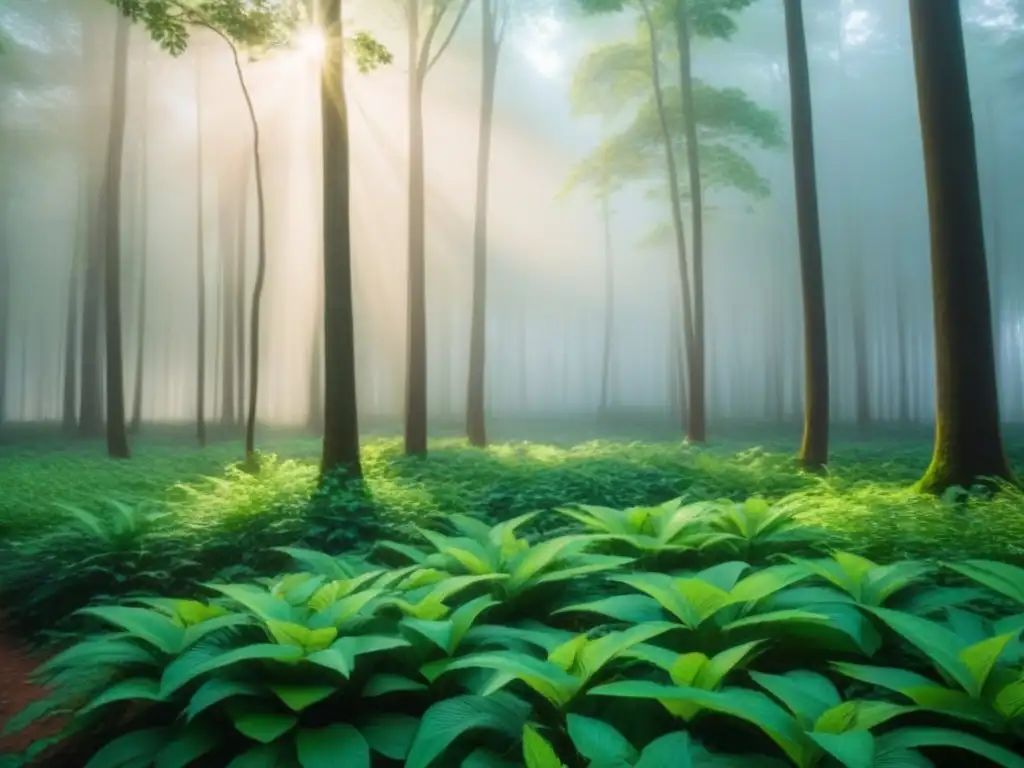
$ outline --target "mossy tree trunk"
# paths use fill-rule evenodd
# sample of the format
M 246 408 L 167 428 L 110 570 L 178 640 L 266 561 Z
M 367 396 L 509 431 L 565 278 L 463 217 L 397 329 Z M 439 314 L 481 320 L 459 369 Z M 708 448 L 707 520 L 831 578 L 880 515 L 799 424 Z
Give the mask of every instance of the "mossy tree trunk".
M 959 0 L 910 0 L 911 26 L 927 184 L 931 241 L 931 263 L 936 355 L 936 429 L 932 461 L 919 485 L 921 490 L 939 493 L 952 486 L 968 487 L 987 478 L 1012 479 L 1001 438 L 991 311 L 975 141 Z
M 814 153 L 813 122 L 808 58 L 801 0 L 785 0 L 785 17 L 790 78 L 794 169 L 796 193 L 804 325 L 804 429 L 798 457 L 804 469 L 820 471 L 827 463 L 829 436 L 829 384 L 828 351 L 822 254 Z

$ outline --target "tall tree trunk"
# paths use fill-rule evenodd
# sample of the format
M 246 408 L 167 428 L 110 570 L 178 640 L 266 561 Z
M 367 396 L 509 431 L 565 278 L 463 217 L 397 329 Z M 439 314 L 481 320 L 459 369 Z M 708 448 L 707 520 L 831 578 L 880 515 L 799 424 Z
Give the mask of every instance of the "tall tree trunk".
M 234 345 L 236 358 L 236 395 L 240 417 L 233 417 L 233 422 L 238 424 L 245 400 L 246 384 L 245 364 L 246 358 L 246 297 L 248 254 L 248 217 L 250 196 L 249 192 L 253 169 L 249 158 L 244 161 L 241 179 L 239 206 L 237 213 L 236 259 L 234 307 L 236 340 Z
M 810 77 L 802 5 L 802 0 L 785 0 L 785 17 L 790 78 L 794 170 L 796 193 L 804 324 L 804 426 L 799 459 L 805 469 L 816 471 L 827 465 L 829 436 L 829 387 L 828 350 L 821 240 L 816 181 Z
M 703 444 L 707 439 L 704 280 L 703 200 L 697 127 L 697 118 L 693 95 L 691 40 L 688 2 L 679 2 L 676 16 L 676 33 L 679 57 L 680 78 L 690 195 L 691 199 L 693 266 L 693 339 L 688 363 L 689 381 L 689 416 L 687 424 L 687 441 Z
M 112 458 L 128 458 L 130 453 L 126 434 L 123 371 L 121 313 L 121 198 L 123 157 L 127 104 L 127 77 L 129 42 L 131 23 L 127 17 L 118 16 L 114 50 L 115 61 L 105 185 L 105 231 L 104 298 L 106 330 L 106 434 L 108 455 Z
M 140 189 L 138 195 L 138 202 L 141 217 L 138 244 L 141 263 L 137 300 L 136 341 L 137 348 L 135 362 L 132 412 L 129 429 L 132 434 L 137 434 L 141 428 L 141 416 L 144 397 L 144 370 L 146 343 L 146 330 L 148 291 L 148 265 L 149 261 L 148 248 L 149 203 L 148 186 L 148 119 L 142 137 L 140 157 L 141 167 Z M 148 116 L 148 99 L 146 112 Z
M 689 271 L 684 227 L 681 208 L 681 191 L 672 133 L 668 122 L 660 73 L 660 58 L 657 31 L 647 0 L 641 0 L 640 5 L 648 32 L 651 48 L 651 72 L 654 92 L 666 162 L 666 169 L 671 201 L 671 212 L 677 261 L 678 276 L 680 284 L 680 309 L 682 317 L 683 339 L 687 362 L 692 365 L 696 353 Z M 690 407 L 681 409 L 683 420 L 683 429 L 689 433 Z M 689 387 L 685 387 L 688 391 L 682 394 L 690 403 Z M 680 384 L 686 380 L 680 375 Z
M 309 406 L 306 427 L 309 432 L 320 434 L 324 427 L 324 379 L 325 375 L 324 366 L 324 315 L 322 303 L 323 299 L 319 299 L 315 319 L 314 337 L 311 352 L 310 373 L 308 385 L 308 394 Z M 323 286 L 318 286 L 318 292 L 323 292 Z
M 407 5 L 408 40 L 409 46 L 408 109 L 409 135 L 408 218 L 407 353 L 406 368 L 404 446 L 406 455 L 421 455 L 427 452 L 427 355 L 425 245 L 423 97 L 423 72 L 419 65 L 420 52 L 419 0 L 408 0 Z
M 11 201 L 7 199 L 0 199 L 0 426 L 5 422 L 7 394 L 7 376 L 9 345 L 9 328 L 11 288 L 10 284 L 11 276 L 9 242 L 7 235 L 10 231 L 10 209 Z M 0 191 L 0 195 L 4 195 L 6 191 Z
M 482 447 L 487 444 L 485 405 L 487 303 L 488 280 L 487 275 L 487 238 L 490 162 L 497 71 L 504 31 L 498 18 L 495 0 L 482 0 L 482 85 L 477 162 L 476 203 L 474 235 L 473 284 L 469 371 L 466 413 L 467 436 L 472 445 Z
M 201 54 L 196 54 L 195 72 L 196 126 L 197 145 L 196 150 L 196 177 L 197 181 L 196 204 L 196 234 L 197 324 L 197 368 L 196 391 L 196 435 L 199 446 L 206 446 L 205 400 L 206 388 L 206 291 L 205 268 L 203 128 L 202 121 L 202 65 Z
M 863 270 L 859 262 L 861 252 L 855 252 L 851 264 L 851 306 L 854 362 L 855 406 L 855 422 L 859 431 L 866 432 L 870 427 L 872 417 L 870 384 L 871 380 L 871 364 L 867 328 L 867 313 Z
M 615 322 L 615 276 L 614 253 L 612 240 L 610 194 L 606 187 L 601 198 L 604 238 L 604 257 L 605 265 L 604 286 L 605 290 L 604 303 L 604 320 L 601 381 L 599 412 L 603 416 L 610 407 L 611 394 L 612 356 Z
M 932 461 L 920 483 L 921 490 L 940 492 L 953 485 L 968 487 L 986 478 L 1012 479 L 1001 439 L 990 300 L 975 142 L 959 0 L 910 0 L 911 24 L 929 206 L 936 365 L 936 432 Z
M 341 469 L 356 477 L 361 476 L 355 356 L 354 307 L 350 218 L 350 169 L 347 106 L 344 79 L 344 51 L 341 0 L 327 0 L 326 17 L 328 43 L 321 83 L 321 109 L 323 153 L 323 241 L 324 437 L 321 461 L 321 478 Z
M 237 292 L 239 250 L 235 225 L 236 207 L 240 204 L 238 200 L 238 176 L 236 164 L 229 155 L 226 166 L 221 168 L 218 190 L 218 225 L 221 268 L 220 304 L 222 317 L 220 355 L 221 381 L 221 424 L 228 425 L 237 424 L 236 395 L 236 320 L 237 316 L 235 299 Z
M 898 390 L 897 401 L 898 420 L 901 425 L 908 425 L 911 420 L 909 359 L 910 355 L 906 314 L 904 308 L 905 296 L 898 278 L 897 277 L 896 296 L 897 352 L 898 360 L 897 376 L 898 380 Z
M 71 261 L 65 323 L 65 331 L 63 375 L 62 430 L 65 435 L 72 435 L 77 431 L 78 425 L 77 409 L 78 391 L 78 334 L 80 287 L 82 267 L 88 253 L 85 244 L 85 234 L 89 228 L 85 186 L 80 180 L 79 189 L 78 219 L 76 225 L 76 237 Z

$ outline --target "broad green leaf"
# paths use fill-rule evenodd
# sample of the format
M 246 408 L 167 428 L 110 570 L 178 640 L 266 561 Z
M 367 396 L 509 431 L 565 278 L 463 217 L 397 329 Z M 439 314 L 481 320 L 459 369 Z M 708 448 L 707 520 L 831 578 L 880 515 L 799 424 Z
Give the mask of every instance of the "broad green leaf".
M 874 608 L 870 610 L 905 639 L 926 655 L 930 661 L 972 695 L 979 687 L 970 670 L 959 655 L 963 643 L 957 636 L 941 625 L 923 618 L 883 608 Z
M 982 757 L 1004 768 L 1024 768 L 1024 757 L 1015 754 L 1004 748 L 964 732 L 941 728 L 905 728 L 885 733 L 878 737 L 876 749 L 880 752 L 901 749 L 911 749 L 937 747 L 945 747 L 963 750 Z
M 518 737 L 531 708 L 526 702 L 506 693 L 497 693 L 487 697 L 467 695 L 445 699 L 431 706 L 424 715 L 406 761 L 404 768 L 427 768 L 458 738 L 468 733 L 480 730 L 493 731 L 511 738 Z
M 334 671 L 346 678 L 350 677 L 355 665 L 355 657 L 343 648 L 339 647 L 332 647 L 327 649 L 313 653 L 306 657 L 305 661 Z
M 210 707 L 230 698 L 237 696 L 259 697 L 265 695 L 265 690 L 255 684 L 217 677 L 213 677 L 205 682 L 195 691 L 185 711 L 186 719 L 189 722 Z
M 734 669 L 749 660 L 751 656 L 761 649 L 765 641 L 757 640 L 725 649 L 717 654 L 701 667 L 699 674 L 695 681 L 698 687 L 709 689 L 718 687 L 727 675 Z
M 488 596 L 481 596 L 466 603 L 454 610 L 449 619 L 452 626 L 449 646 L 445 649 L 450 655 L 461 645 L 463 639 L 481 614 L 491 607 L 499 603 Z
M 394 760 L 404 760 L 408 755 L 418 730 L 420 722 L 419 718 L 397 713 L 376 715 L 359 724 L 360 730 L 372 750 Z
M 161 696 L 165 699 L 184 686 L 196 679 L 211 672 L 236 664 L 248 661 L 267 661 L 294 662 L 302 658 L 302 650 L 291 646 L 285 646 L 274 644 L 255 644 L 219 653 L 199 663 L 187 654 L 176 659 L 166 667 L 161 680 Z
M 780 565 L 769 567 L 754 573 L 742 579 L 728 592 L 732 602 L 750 603 L 769 597 L 787 587 L 806 579 L 809 575 L 804 568 L 796 565 Z
M 622 734 L 612 726 L 600 720 L 577 715 L 569 714 L 567 718 L 568 733 L 578 753 L 592 763 L 604 766 L 632 766 L 637 758 L 637 751 Z
M 401 621 L 401 626 L 413 632 L 436 646 L 447 655 L 453 644 L 453 623 L 449 620 L 433 620 L 419 619 L 412 617 L 404 617 Z
M 200 758 L 216 749 L 221 743 L 221 735 L 211 727 L 205 726 L 192 725 L 187 727 L 166 744 L 155 757 L 154 768 L 186 768 L 192 765 Z
M 296 751 L 301 768 L 350 768 L 371 768 L 371 755 L 369 745 L 359 730 L 349 724 L 336 723 L 319 729 L 303 728 L 298 730 L 295 737 Z
M 633 594 L 606 598 L 594 601 L 570 605 L 556 610 L 555 614 L 578 612 L 596 613 L 620 621 L 633 624 L 640 624 L 650 621 L 661 621 L 665 620 L 665 614 L 655 599 L 646 596 Z
M 298 722 L 298 718 L 294 714 L 254 712 L 242 712 L 231 718 L 237 730 L 247 737 L 264 744 L 272 743 L 296 726 Z
M 105 745 L 90 758 L 83 768 L 134 768 L 139 765 L 148 765 L 155 755 L 161 751 L 168 741 L 169 737 L 167 728 L 151 728 L 129 732 L 119 736 Z
M 217 591 L 239 604 L 243 606 L 264 621 L 273 621 L 288 622 L 293 618 L 294 609 L 287 601 L 255 586 L 226 584 L 222 585 L 210 584 L 204 584 L 207 588 Z
M 297 713 L 302 711 L 334 694 L 338 690 L 335 686 L 325 685 L 271 685 L 270 689 L 288 708 Z
M 101 606 L 82 609 L 77 613 L 93 617 L 124 630 L 132 636 L 150 644 L 165 654 L 175 654 L 181 649 L 184 636 L 184 629 L 175 624 L 170 618 L 154 610 L 122 606 Z
M 562 764 L 550 743 L 546 740 L 530 725 L 525 725 L 523 732 L 523 751 L 525 768 L 565 768 Z
M 875 768 L 875 738 L 870 732 L 862 730 L 839 733 L 809 733 L 809 738 L 846 768 Z
M 796 670 L 780 675 L 753 672 L 749 674 L 757 684 L 764 688 L 783 703 L 797 718 L 806 730 L 811 730 L 814 724 L 823 714 L 842 703 L 841 696 L 832 683 L 824 676 L 810 671 Z
M 667 632 L 677 629 L 676 625 L 663 622 L 661 623 L 649 623 L 632 627 L 622 631 L 610 633 L 589 642 L 582 648 L 578 658 L 581 678 L 585 684 L 601 671 L 606 664 L 618 657 L 630 648 Z
M 516 591 L 565 554 L 567 550 L 578 549 L 582 542 L 590 543 L 590 537 L 583 534 L 577 534 L 554 538 L 542 542 L 532 547 L 524 553 L 516 563 L 512 571 L 508 584 L 509 589 Z M 579 554 L 575 550 L 572 554 Z
M 590 641 L 586 634 L 581 634 L 574 637 L 552 650 L 548 655 L 547 660 L 567 672 L 573 673 L 580 653 L 587 645 Z
M 449 660 L 443 660 L 425 665 L 421 671 L 427 679 L 432 681 L 444 673 L 464 669 L 487 669 L 513 676 L 523 682 L 537 693 L 559 708 L 568 703 L 578 690 L 580 684 L 577 678 L 567 673 L 555 664 L 518 653 L 500 652 L 480 653 Z
M 817 719 L 813 728 L 815 732 L 836 734 L 851 731 L 870 731 L 898 716 L 918 711 L 917 707 L 905 706 L 889 702 L 866 700 L 853 700 L 844 702 L 828 710 Z
M 722 626 L 722 631 L 727 632 L 767 625 L 801 625 L 805 624 L 820 625 L 827 625 L 830 619 L 826 614 L 799 610 L 788 609 L 750 615 L 727 623 Z
M 79 710 L 80 715 L 111 703 L 137 700 L 148 701 L 162 701 L 159 682 L 150 678 L 131 678 L 114 683 L 106 688 L 95 698 Z
M 947 567 L 978 583 L 1011 599 L 1020 605 L 1024 607 L 1024 568 L 1006 563 L 988 560 L 969 560 L 956 563 L 948 563 Z
M 364 697 L 371 697 L 385 695 L 390 693 L 416 691 L 424 690 L 428 687 L 422 683 L 400 675 L 381 673 L 373 676 L 368 680 L 361 694 Z
M 959 657 L 969 671 L 974 684 L 973 689 L 967 689 L 970 694 L 976 697 L 980 696 L 992 670 L 995 666 L 1011 641 L 1016 640 L 1019 634 L 1017 631 L 992 637 L 963 649 L 959 652 Z

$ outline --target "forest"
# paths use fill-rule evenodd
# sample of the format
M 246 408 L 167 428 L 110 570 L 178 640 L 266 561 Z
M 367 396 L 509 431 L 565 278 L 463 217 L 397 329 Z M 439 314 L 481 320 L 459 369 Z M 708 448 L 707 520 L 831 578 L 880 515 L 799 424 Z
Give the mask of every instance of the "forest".
M 1024 768 L 1024 151 L 1024 0 L 0 0 L 0 768 Z

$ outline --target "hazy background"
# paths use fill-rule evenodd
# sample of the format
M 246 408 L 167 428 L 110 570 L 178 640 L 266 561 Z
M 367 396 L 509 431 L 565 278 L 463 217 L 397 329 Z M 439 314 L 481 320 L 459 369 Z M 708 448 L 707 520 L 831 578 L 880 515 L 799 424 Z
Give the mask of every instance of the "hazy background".
M 572 166 L 603 137 L 601 120 L 572 118 L 568 95 L 576 62 L 594 45 L 635 34 L 635 21 L 625 15 L 584 20 L 551 11 L 517 17 L 501 61 L 491 181 L 488 407 L 494 415 L 591 414 L 599 404 L 604 310 L 604 249 L 600 207 L 587 192 L 558 197 Z M 913 419 L 932 419 L 933 375 L 927 216 L 907 3 L 895 0 L 812 0 L 806 2 L 826 271 L 834 420 L 854 418 L 853 308 L 857 285 L 863 286 L 874 418 L 893 419 L 903 331 Z M 11 263 L 6 420 L 35 420 L 60 417 L 64 335 L 72 260 L 82 241 L 85 164 L 106 150 L 115 12 L 101 0 L 0 0 L 0 28 L 9 40 L 0 61 L 0 243 Z M 194 413 L 196 310 L 196 195 L 203 186 L 209 328 L 208 404 L 217 416 L 220 229 L 237 225 L 218 216 L 218 164 L 249 147 L 250 128 L 225 45 L 201 36 L 187 55 L 171 59 L 136 28 L 132 36 L 123 228 L 125 379 L 130 404 L 136 351 L 138 284 L 143 253 L 148 261 L 144 420 L 186 420 Z M 708 400 L 710 419 L 772 419 L 765 373 L 774 359 L 784 367 L 784 419 L 800 411 L 801 317 L 791 156 L 787 149 L 752 154 L 773 192 L 764 202 L 712 195 L 706 235 Z M 269 262 L 262 329 L 261 419 L 298 424 L 307 418 L 319 287 L 319 63 L 300 52 L 287 52 L 246 66 L 261 122 L 268 201 Z M 363 414 L 391 415 L 401 410 L 405 343 L 406 98 L 401 16 L 386 0 L 373 0 L 374 13 L 355 7 L 353 27 L 370 29 L 395 51 L 394 66 L 370 75 L 349 74 L 360 405 Z M 1024 175 L 1024 16 L 1015 0 L 963 0 L 993 295 L 1003 418 L 1024 421 Z M 462 414 L 466 386 L 479 81 L 479 16 L 472 10 L 449 51 L 428 79 L 426 94 L 427 209 L 430 403 L 435 418 Z M 678 293 L 672 247 L 641 242 L 651 229 L 668 220 L 667 204 L 648 200 L 638 185 L 613 198 L 616 318 L 612 399 L 617 407 L 667 413 L 673 396 L 671 319 Z M 782 1 L 761 0 L 740 18 L 741 32 L 733 42 L 698 45 L 695 74 L 713 84 L 738 86 L 789 123 Z M 206 171 L 197 179 L 197 70 Z M 255 272 L 255 206 L 250 205 L 249 281 Z M 84 67 L 83 46 L 99 50 Z

